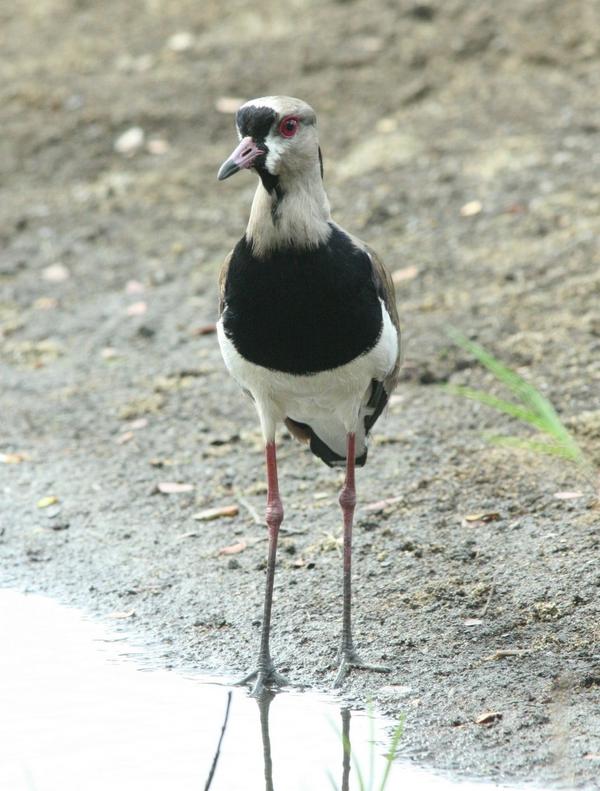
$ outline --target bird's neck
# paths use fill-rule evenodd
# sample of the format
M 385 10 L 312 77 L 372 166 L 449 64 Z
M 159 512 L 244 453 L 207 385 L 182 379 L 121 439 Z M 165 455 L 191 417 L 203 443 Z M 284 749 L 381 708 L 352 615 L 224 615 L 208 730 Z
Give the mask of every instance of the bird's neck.
M 256 190 L 246 231 L 246 238 L 251 245 L 255 255 L 261 257 L 281 247 L 294 247 L 305 248 L 316 247 L 327 241 L 331 231 L 329 202 L 323 186 L 318 163 L 313 170 L 285 178 L 261 179 Z

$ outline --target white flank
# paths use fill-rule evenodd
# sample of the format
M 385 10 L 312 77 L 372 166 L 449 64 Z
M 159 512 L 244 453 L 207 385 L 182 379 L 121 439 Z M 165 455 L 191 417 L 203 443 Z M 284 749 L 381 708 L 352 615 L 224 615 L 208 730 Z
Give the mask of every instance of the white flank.
M 367 412 L 366 403 L 369 397 L 371 381 L 384 379 L 395 366 L 398 350 L 398 334 L 381 299 L 383 327 L 376 345 L 368 352 L 339 367 L 310 375 L 295 375 L 269 369 L 248 361 L 241 356 L 225 334 L 222 317 L 217 324 L 218 339 L 226 366 L 239 385 L 251 394 L 258 412 L 265 441 L 273 441 L 277 425 L 287 417 L 312 427 L 315 432 L 334 452 L 343 457 L 346 452 L 346 433 L 354 431 L 357 437 L 356 452 L 358 457 L 365 449 L 363 418 Z

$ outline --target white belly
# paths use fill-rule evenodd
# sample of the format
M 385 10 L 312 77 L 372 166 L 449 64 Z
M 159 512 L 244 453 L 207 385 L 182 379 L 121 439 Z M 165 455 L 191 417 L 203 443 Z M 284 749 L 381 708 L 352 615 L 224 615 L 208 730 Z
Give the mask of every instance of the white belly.
M 398 351 L 398 334 L 382 302 L 383 329 L 377 343 L 370 351 L 339 367 L 310 375 L 295 375 L 268 369 L 246 360 L 240 355 L 225 334 L 221 318 L 217 325 L 218 339 L 226 366 L 239 385 L 251 394 L 258 410 L 266 441 L 273 438 L 276 424 L 286 417 L 314 426 L 316 421 L 322 425 L 332 421 L 337 424 L 342 423 L 346 431 L 356 431 L 372 379 L 383 380 L 395 365 Z

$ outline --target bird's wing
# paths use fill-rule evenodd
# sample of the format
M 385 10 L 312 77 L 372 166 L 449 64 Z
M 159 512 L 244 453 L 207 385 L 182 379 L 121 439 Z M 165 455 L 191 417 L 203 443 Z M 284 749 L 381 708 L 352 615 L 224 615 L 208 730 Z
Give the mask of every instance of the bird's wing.
M 388 373 L 382 381 L 388 396 L 394 389 L 398 381 L 402 359 L 401 350 L 401 337 L 400 324 L 396 301 L 395 287 L 390 272 L 374 250 L 358 238 L 352 237 L 355 244 L 366 252 L 370 259 L 372 267 L 372 274 L 377 293 L 383 303 L 398 334 L 398 351 L 394 367 Z
M 365 430 L 367 434 L 380 416 L 398 382 L 402 359 L 401 348 L 401 336 L 400 325 L 396 301 L 395 289 L 391 275 L 386 267 L 375 251 L 359 239 L 355 239 L 358 246 L 365 250 L 371 260 L 373 281 L 378 295 L 382 301 L 398 334 L 398 351 L 394 365 L 381 381 L 373 379 L 367 405 L 366 406 L 368 411 L 364 418 Z
M 224 261 L 220 271 L 218 279 L 219 297 L 219 318 L 223 312 L 225 304 L 225 291 L 229 267 L 234 250 L 232 249 Z

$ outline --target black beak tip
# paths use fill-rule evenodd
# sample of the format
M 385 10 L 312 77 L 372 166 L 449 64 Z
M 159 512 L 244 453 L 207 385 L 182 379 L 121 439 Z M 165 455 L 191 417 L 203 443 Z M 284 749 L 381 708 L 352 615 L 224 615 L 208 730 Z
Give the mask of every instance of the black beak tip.
M 220 182 L 235 174 L 240 170 L 239 166 L 234 162 L 230 160 L 226 160 L 218 171 L 217 178 Z

